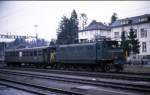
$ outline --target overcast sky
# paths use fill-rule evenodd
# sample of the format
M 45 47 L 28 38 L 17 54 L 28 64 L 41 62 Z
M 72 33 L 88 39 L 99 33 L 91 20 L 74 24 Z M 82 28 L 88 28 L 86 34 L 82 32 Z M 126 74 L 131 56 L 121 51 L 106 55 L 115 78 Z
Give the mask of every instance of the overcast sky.
M 30 35 L 35 36 L 37 30 L 38 35 L 40 38 L 44 38 L 47 40 L 49 40 L 53 38 L 56 38 L 56 31 L 57 29 L 62 16 L 65 16 L 70 17 L 70 15 L 73 9 L 75 9 L 79 17 L 81 13 L 86 13 L 88 18 L 88 23 L 89 23 L 93 20 L 95 20 L 99 22 L 103 22 L 108 23 L 110 22 L 111 15 L 115 12 L 117 13 L 119 18 L 125 18 L 140 15 L 146 14 L 150 14 L 150 1 L 100 1 L 0 1 L 0 34 L 5 34 L 9 33 L 19 35 Z M 33 27 L 38 24 L 38 27 Z

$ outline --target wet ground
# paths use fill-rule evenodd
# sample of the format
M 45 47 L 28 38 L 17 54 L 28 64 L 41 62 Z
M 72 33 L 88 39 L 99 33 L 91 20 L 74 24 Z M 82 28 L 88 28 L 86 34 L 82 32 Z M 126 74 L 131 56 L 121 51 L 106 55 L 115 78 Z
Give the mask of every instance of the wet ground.
M 6 86 L 0 85 L 0 95 L 35 95 L 35 94 L 30 93 L 19 90 L 12 88 Z
M 36 94 L 30 93 L 20 90 L 9 87 L 2 85 L 0 85 L 0 95 L 38 95 Z M 64 95 L 66 94 L 54 93 L 50 93 L 47 95 Z

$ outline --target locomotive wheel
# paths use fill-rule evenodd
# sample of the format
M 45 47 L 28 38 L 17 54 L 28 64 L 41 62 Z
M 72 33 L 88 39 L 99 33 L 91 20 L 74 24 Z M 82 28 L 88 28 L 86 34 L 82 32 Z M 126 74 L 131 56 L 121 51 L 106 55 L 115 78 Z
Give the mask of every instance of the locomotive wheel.
M 105 72 L 109 72 L 111 68 L 111 65 L 110 64 L 106 64 L 103 68 L 104 73 Z

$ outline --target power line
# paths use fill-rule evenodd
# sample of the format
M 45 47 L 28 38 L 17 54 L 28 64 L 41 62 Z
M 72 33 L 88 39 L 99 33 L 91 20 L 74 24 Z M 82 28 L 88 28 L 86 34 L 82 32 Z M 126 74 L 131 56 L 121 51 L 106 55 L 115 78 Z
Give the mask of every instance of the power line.
M 30 39 L 28 38 L 36 38 L 36 36 L 23 36 L 17 35 L 13 35 L 5 34 L 7 35 L 0 34 L 0 38 L 15 39 L 18 38 Z

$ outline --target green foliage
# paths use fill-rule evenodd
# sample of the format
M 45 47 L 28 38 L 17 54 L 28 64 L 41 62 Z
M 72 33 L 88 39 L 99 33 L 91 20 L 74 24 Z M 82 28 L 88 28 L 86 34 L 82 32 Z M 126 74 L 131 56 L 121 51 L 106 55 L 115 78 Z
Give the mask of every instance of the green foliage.
M 111 17 L 111 23 L 112 23 L 117 20 L 118 16 L 117 18 L 117 13 L 113 13 L 113 15 Z
M 131 52 L 131 50 L 134 54 L 138 54 L 139 53 L 139 49 L 140 47 L 139 42 L 135 33 L 134 29 L 132 28 L 131 27 L 129 34 L 129 35 L 127 38 L 125 35 L 125 31 L 122 31 L 121 40 L 121 47 L 122 47 L 124 51 L 124 55 L 127 50 L 128 56 Z
M 25 48 L 26 44 L 26 42 L 24 38 L 16 38 L 13 42 L 9 43 L 6 48 Z
M 56 44 L 56 40 L 55 39 L 51 39 L 49 46 L 57 45 Z
M 131 28 L 129 34 L 128 39 L 129 37 L 129 44 L 130 52 L 132 50 L 134 54 L 140 53 L 139 52 L 139 47 L 140 49 L 139 40 L 138 41 L 137 37 L 133 28 Z
M 121 40 L 121 46 L 123 49 L 124 55 L 127 50 L 128 56 L 129 54 L 129 50 L 130 52 L 129 45 L 129 41 L 126 39 L 125 34 L 126 31 L 122 31 Z
M 59 30 L 58 28 L 57 42 L 59 44 L 67 44 L 68 42 L 68 40 L 67 40 L 69 36 L 69 28 L 68 28 L 70 23 L 69 19 L 65 16 L 63 17 L 62 18 L 62 19 L 60 23 Z
M 59 26 L 58 31 L 57 40 L 57 44 L 67 44 L 78 43 L 78 23 L 77 14 L 74 9 L 72 13 L 71 12 L 71 17 L 69 18 L 65 17 L 67 16 L 62 17 L 62 19 Z

